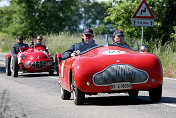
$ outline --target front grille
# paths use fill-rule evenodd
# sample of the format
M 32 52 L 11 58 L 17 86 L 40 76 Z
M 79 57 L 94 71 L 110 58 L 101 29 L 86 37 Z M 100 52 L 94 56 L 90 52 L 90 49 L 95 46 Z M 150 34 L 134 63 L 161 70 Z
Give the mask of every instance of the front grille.
M 147 72 L 133 67 L 129 65 L 125 64 L 116 64 L 109 66 L 105 69 L 104 70 L 99 72 L 95 74 L 94 73 L 93 80 L 96 85 L 109 85 L 113 83 L 129 82 L 132 83 L 143 83 L 147 81 L 148 80 L 148 76 Z
M 34 61 L 36 62 L 32 62 L 31 66 L 34 68 L 42 68 L 46 67 L 46 62 L 44 61 Z

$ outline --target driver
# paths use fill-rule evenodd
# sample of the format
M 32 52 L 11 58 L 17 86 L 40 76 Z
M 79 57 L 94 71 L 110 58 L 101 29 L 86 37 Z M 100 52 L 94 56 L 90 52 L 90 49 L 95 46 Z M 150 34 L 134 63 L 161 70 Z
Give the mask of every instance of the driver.
M 124 36 L 123 31 L 119 30 L 116 30 L 113 34 L 113 38 L 112 36 L 113 40 L 113 44 L 123 45 L 127 45 L 127 46 L 129 45 L 125 42 L 124 41 Z
M 86 51 L 86 50 L 91 48 L 95 46 L 97 46 L 97 45 L 94 40 L 93 37 L 94 37 L 93 32 L 93 30 L 91 29 L 85 29 L 82 35 L 82 42 L 80 43 L 76 43 L 74 44 L 64 52 L 61 56 L 61 58 L 65 60 L 66 59 L 72 56 L 75 56 L 76 53 L 80 53 Z
M 17 44 L 13 45 L 12 49 L 11 50 L 12 56 L 18 56 L 16 55 L 20 52 L 20 48 L 25 47 L 29 47 L 29 45 L 24 43 L 23 42 L 23 36 L 22 35 L 18 35 L 16 38 L 17 42 Z

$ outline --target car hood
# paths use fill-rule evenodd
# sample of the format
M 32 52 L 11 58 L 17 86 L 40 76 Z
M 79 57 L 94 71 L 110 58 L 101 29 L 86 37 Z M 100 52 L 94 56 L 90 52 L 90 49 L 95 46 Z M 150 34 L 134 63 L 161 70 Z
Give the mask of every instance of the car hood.
M 150 53 L 135 51 L 121 47 L 113 46 L 103 46 L 91 50 L 87 52 L 86 53 L 75 57 L 72 67 L 75 73 L 82 73 L 84 74 L 93 76 L 94 74 L 103 70 L 109 66 L 115 64 L 126 64 L 138 69 L 140 69 L 152 74 L 153 74 L 152 71 L 155 70 L 160 70 L 155 73 L 156 74 L 160 74 L 161 76 L 161 65 L 160 61 L 158 57 L 151 53 Z
M 35 52 L 25 53 L 25 54 L 27 58 L 25 59 L 28 60 L 33 61 L 36 60 L 34 61 L 38 60 L 47 59 L 48 57 L 46 52 L 44 51 L 33 51 Z

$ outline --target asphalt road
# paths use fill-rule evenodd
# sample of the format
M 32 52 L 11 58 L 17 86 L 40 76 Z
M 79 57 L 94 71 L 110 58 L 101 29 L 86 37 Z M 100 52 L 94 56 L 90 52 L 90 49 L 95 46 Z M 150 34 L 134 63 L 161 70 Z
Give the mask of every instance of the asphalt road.
M 163 95 L 162 99 L 160 103 L 150 103 L 148 95 L 148 92 L 139 91 L 139 97 L 135 98 L 131 98 L 126 94 L 99 94 L 95 96 L 86 96 L 86 100 L 84 105 L 76 106 L 73 102 L 73 100 L 68 100 L 62 101 L 60 93 L 60 88 L 58 85 L 58 78 L 56 75 L 52 76 L 48 76 L 48 73 L 24 74 L 20 74 L 18 78 L 14 78 L 10 76 L 5 76 L 4 59 L 5 54 L 0 54 L 0 102 L 2 102 L 2 93 L 5 89 L 5 95 L 6 99 L 4 101 L 8 102 L 3 106 L 7 106 L 10 108 L 6 110 L 5 115 L 14 117 L 16 116 L 20 118 L 22 117 L 33 118 L 71 118 L 69 117 L 76 118 L 110 118 L 172 118 L 176 117 L 176 79 L 172 79 L 164 78 Z

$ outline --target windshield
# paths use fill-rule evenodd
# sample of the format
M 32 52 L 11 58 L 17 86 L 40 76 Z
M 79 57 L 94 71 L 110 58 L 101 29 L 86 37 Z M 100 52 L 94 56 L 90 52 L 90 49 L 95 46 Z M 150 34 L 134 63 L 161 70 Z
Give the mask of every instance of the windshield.
M 95 36 L 92 44 L 90 45 L 82 45 L 81 47 L 79 46 L 75 46 L 76 51 L 77 49 L 76 53 L 78 54 L 82 54 L 86 52 L 95 48 L 107 45 L 110 46 L 117 46 L 127 48 L 131 50 L 138 50 L 138 47 L 136 41 L 133 40 L 125 39 L 125 41 L 119 44 L 113 44 L 113 41 L 111 36 L 106 35 L 102 35 L 100 36 Z M 77 50 L 78 49 L 80 50 Z

